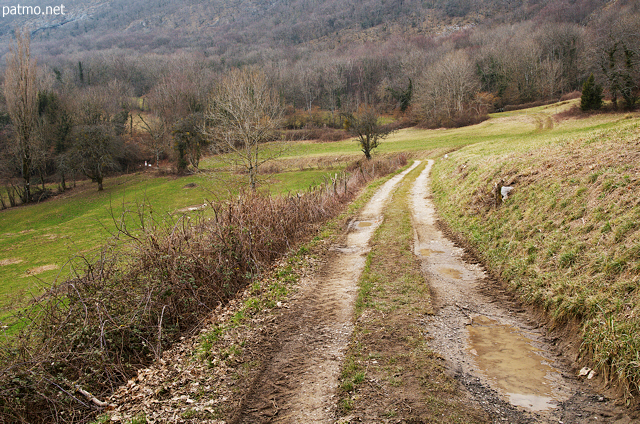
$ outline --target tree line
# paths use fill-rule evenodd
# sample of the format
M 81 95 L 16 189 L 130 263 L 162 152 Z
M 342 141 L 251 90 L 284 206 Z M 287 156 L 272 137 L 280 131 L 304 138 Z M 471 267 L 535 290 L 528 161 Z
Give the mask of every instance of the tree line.
M 258 67 L 283 110 L 279 126 L 291 130 L 315 128 L 345 129 L 346 118 L 362 111 L 394 114 L 406 124 L 437 128 L 471 124 L 484 119 L 487 113 L 515 105 L 558 100 L 564 94 L 580 91 L 593 74 L 589 87 L 599 87 L 613 108 L 635 108 L 640 80 L 640 11 L 634 3 L 618 7 L 608 7 L 586 23 L 548 20 L 477 26 L 440 37 L 396 35 L 382 42 L 351 43 L 329 49 L 301 49 L 276 51 L 239 63 L 228 63 L 219 57 L 190 52 L 167 55 L 145 54 L 121 55 L 117 52 L 62 56 L 37 65 L 30 53 L 28 36 L 17 32 L 11 52 L 7 56 L 0 107 L 0 177 L 4 186 L 3 207 L 38 200 L 51 195 L 50 183 L 56 183 L 63 191 L 79 177 L 93 179 L 101 190 L 104 176 L 110 172 L 131 170 L 146 161 L 157 166 L 160 161 L 171 160 L 177 172 L 198 168 L 200 159 L 213 145 L 220 152 L 222 124 L 206 123 L 220 111 L 211 109 L 223 93 L 221 85 L 234 84 L 233 69 Z M 222 147 L 228 151 L 241 146 L 240 142 Z

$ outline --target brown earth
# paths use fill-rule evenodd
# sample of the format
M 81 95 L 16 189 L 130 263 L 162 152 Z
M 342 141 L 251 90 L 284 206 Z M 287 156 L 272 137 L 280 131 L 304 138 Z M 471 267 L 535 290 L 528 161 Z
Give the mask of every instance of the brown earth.
M 25 276 L 32 276 L 40 274 L 47 271 L 59 269 L 59 265 L 53 264 L 48 264 L 50 265 L 45 265 L 28 269 L 25 273 Z

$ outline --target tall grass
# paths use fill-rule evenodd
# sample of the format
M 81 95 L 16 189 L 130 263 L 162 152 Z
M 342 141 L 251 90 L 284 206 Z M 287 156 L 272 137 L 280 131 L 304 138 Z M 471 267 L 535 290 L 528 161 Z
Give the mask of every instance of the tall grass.
M 375 176 L 383 175 L 407 163 L 403 155 L 390 160 L 363 164 L 323 185 L 305 193 L 276 197 L 245 193 L 232 200 L 209 205 L 209 212 L 193 218 L 186 216 L 159 222 L 140 208 L 137 216 L 139 229 L 132 233 L 128 228 L 129 218 L 120 221 L 117 240 L 104 248 L 99 261 L 87 262 L 83 273 L 50 289 L 18 317 L 25 327 L 14 337 L 4 337 L 0 342 L 0 417 L 8 422 L 42 423 L 61 422 L 87 422 L 92 414 L 106 406 L 100 400 L 133 375 L 137 369 L 162 356 L 162 351 L 184 335 L 196 329 L 207 314 L 259 276 L 271 262 L 311 234 L 319 224 L 337 215 L 365 183 Z

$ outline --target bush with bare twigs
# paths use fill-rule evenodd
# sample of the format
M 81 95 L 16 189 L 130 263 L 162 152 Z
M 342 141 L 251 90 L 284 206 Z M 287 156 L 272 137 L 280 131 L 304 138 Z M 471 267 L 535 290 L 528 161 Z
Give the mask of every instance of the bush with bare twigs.
M 372 178 L 392 171 L 406 164 L 406 156 L 372 161 L 351 167 L 351 172 L 338 175 L 308 193 L 272 198 L 249 191 L 228 202 L 210 204 L 211 213 L 192 218 L 184 215 L 170 222 L 154 223 L 142 207 L 137 214 L 142 228 L 131 232 L 122 219 L 117 225 L 118 242 L 106 247 L 98 261 L 86 263 L 86 270 L 75 278 L 55 286 L 22 312 L 19 318 L 26 325 L 17 335 L 0 340 L 0 422 L 46 423 L 61 422 L 87 422 L 107 405 L 101 400 L 134 375 L 136 370 L 161 357 L 164 350 L 181 337 L 198 328 L 204 318 L 221 303 L 225 302 L 248 284 L 269 264 L 309 235 L 323 222 L 337 215 L 362 185 Z

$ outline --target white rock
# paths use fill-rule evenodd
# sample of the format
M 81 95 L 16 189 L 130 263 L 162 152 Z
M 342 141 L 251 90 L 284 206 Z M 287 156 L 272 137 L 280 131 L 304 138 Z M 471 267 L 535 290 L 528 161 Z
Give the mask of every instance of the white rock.
M 579 375 L 579 377 L 588 375 L 592 370 L 591 369 L 587 367 L 583 367 L 579 372 L 578 377 Z

